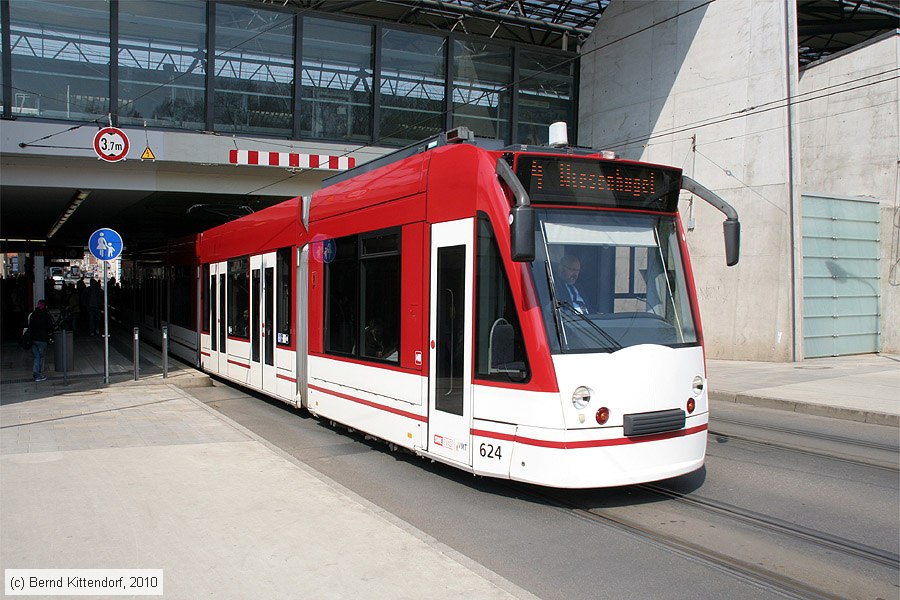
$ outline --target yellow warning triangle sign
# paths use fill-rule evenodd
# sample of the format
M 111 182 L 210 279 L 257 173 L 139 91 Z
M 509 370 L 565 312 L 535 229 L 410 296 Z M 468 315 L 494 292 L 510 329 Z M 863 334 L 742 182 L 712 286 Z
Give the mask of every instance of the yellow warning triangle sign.
M 148 145 L 143 152 L 141 156 L 141 160 L 154 160 L 155 162 L 155 156 L 150 147 Z

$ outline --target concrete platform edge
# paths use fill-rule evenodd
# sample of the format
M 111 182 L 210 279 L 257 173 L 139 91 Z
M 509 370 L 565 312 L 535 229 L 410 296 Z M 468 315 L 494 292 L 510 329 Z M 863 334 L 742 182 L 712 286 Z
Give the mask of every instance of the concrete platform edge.
M 346 497 L 366 508 L 383 520 L 411 535 L 501 590 L 522 600 L 540 600 L 540 598 L 523 589 L 494 572 L 453 549 L 405 521 L 376 505 L 303 462 L 221 413 L 210 407 L 191 395 L 189 391 L 172 383 L 171 387 L 185 398 L 244 435 L 260 444 L 272 452 Z M 209 385 L 213 385 L 211 378 Z
M 713 402 L 728 402 L 786 411 L 815 416 L 820 416 L 895 427 L 900 426 L 900 416 L 872 411 L 862 411 L 854 409 L 792 401 L 783 399 L 742 393 L 724 392 L 718 392 L 710 390 L 709 399 Z

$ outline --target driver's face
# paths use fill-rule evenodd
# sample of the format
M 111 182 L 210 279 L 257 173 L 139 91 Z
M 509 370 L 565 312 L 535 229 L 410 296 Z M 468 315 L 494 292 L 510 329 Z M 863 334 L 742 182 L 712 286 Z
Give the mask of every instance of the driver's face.
M 570 264 L 562 264 L 562 270 L 563 278 L 567 284 L 574 284 L 577 280 L 579 276 L 580 272 L 580 265 L 577 261 Z

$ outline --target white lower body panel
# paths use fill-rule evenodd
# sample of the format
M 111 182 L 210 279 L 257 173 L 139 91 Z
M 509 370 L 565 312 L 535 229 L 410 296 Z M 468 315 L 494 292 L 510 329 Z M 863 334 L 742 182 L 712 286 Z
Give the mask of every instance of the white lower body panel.
M 560 488 L 591 488 L 620 486 L 661 480 L 693 472 L 704 465 L 707 437 L 707 414 L 688 418 L 685 429 L 672 432 L 644 436 L 624 437 L 620 427 L 597 430 L 550 430 L 518 426 L 514 435 L 497 431 L 495 426 L 473 429 L 473 446 L 477 451 L 483 444 L 489 454 L 493 448 L 495 462 L 482 460 L 477 471 L 482 474 L 503 477 L 502 469 L 508 464 L 508 477 L 513 480 Z M 500 457 L 496 458 L 498 446 L 500 450 Z

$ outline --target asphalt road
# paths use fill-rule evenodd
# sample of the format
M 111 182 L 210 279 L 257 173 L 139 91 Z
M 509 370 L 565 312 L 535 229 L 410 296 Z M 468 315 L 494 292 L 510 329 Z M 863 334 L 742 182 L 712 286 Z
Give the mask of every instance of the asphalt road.
M 899 588 L 897 556 L 900 551 L 900 481 L 897 468 L 897 431 L 882 427 L 734 406 L 721 409 L 723 422 L 712 421 L 706 468 L 693 474 L 653 485 L 582 491 L 559 491 L 478 477 L 401 452 L 391 453 L 385 445 L 312 418 L 306 413 L 218 381 L 214 387 L 190 390 L 200 400 L 343 485 L 521 587 L 546 600 L 590 598 L 761 598 L 784 597 L 896 598 Z

